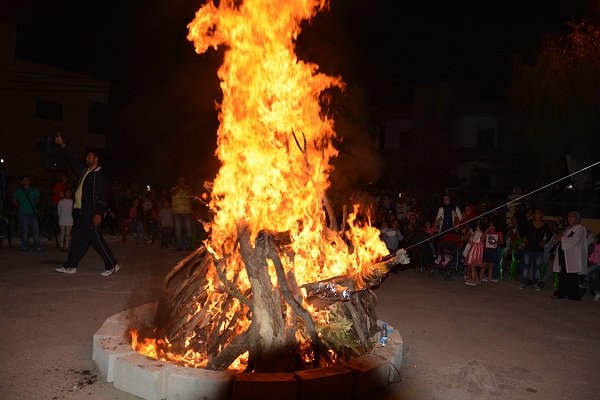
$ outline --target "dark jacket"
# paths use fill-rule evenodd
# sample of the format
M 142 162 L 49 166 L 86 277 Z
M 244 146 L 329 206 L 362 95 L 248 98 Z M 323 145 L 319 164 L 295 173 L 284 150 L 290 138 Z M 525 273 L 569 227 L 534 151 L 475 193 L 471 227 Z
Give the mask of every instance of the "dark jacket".
M 527 243 L 524 250 L 535 252 L 543 252 L 545 246 L 539 243 L 543 241 L 546 245 L 552 239 L 553 233 L 548 224 L 546 223 L 539 228 L 535 228 L 532 221 L 529 223 L 525 232 L 525 238 L 527 239 Z
M 82 189 L 81 210 L 82 217 L 87 218 L 91 218 L 95 215 L 101 215 L 103 218 L 107 209 L 109 186 L 110 185 L 108 177 L 101 171 L 101 167 L 97 167 L 86 176 Z M 74 187 L 74 192 L 78 188 L 84 175 L 85 170 L 87 169 L 86 165 L 76 158 L 72 152 L 66 146 L 63 150 L 64 155 L 69 163 L 79 176 L 77 184 Z

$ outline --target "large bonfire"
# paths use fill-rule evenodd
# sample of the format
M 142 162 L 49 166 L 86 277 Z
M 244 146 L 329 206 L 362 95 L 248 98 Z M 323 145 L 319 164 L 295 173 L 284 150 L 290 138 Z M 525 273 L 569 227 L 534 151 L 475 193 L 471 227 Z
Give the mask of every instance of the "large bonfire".
M 247 0 L 243 1 L 223 0 L 216 6 L 211 0 L 199 10 L 189 26 L 189 40 L 193 41 L 197 53 L 203 53 L 210 47 L 226 46 L 223 63 L 218 72 L 224 97 L 220 105 L 217 155 L 222 165 L 212 185 L 209 206 L 215 218 L 206 227 L 210 235 L 202 247 L 176 265 L 165 279 L 155 327 L 152 333 L 142 332 L 143 339 L 134 331 L 132 341 L 136 350 L 155 357 L 189 366 L 217 369 L 231 368 L 252 371 L 287 371 L 334 364 L 371 350 L 377 331 L 374 294 L 368 289 L 382 280 L 391 262 L 398 262 L 398 257 L 390 258 L 377 230 L 366 221 L 357 222 L 356 208 L 338 225 L 335 212 L 326 200 L 332 157 L 336 157 L 334 122 L 322 112 L 320 98 L 325 89 L 344 86 L 340 79 L 320 73 L 317 65 L 298 60 L 294 52 L 294 42 L 300 33 L 300 24 L 327 6 L 327 0 Z

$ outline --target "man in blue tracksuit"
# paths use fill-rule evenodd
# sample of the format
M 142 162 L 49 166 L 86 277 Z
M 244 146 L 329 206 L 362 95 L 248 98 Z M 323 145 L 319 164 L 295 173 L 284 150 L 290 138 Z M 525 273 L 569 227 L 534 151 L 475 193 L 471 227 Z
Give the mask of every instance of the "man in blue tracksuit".
M 99 155 L 95 152 L 89 151 L 86 156 L 85 164 L 78 160 L 67 147 L 61 136 L 58 132 L 55 141 L 62 149 L 70 165 L 75 169 L 79 177 L 74 196 L 74 206 L 73 211 L 74 223 L 72 240 L 66 263 L 55 269 L 59 273 L 76 274 L 78 264 L 85 254 L 90 244 L 105 262 L 105 270 L 100 275 L 108 277 L 120 269 L 110 249 L 102 236 L 101 224 L 107 208 L 107 200 L 109 188 L 109 180 L 103 173 L 99 164 Z

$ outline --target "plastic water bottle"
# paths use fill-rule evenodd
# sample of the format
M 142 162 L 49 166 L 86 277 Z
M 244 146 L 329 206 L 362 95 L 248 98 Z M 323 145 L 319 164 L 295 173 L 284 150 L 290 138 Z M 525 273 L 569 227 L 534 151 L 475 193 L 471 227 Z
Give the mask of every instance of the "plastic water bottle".
M 387 324 L 384 323 L 382 326 L 382 330 L 380 340 L 379 342 L 381 347 L 385 347 L 387 344 L 388 335 L 388 331 Z

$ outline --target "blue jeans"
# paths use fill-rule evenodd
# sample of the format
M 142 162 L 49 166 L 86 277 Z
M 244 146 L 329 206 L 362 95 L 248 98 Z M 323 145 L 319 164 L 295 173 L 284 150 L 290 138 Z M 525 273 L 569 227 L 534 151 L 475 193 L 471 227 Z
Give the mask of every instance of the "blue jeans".
M 183 249 L 190 248 L 191 246 L 192 228 L 191 230 L 192 214 L 190 213 L 174 213 L 173 216 L 173 224 L 174 230 L 177 247 Z
M 533 282 L 535 286 L 539 286 L 540 276 L 540 270 L 539 270 L 543 255 L 543 252 L 525 250 L 523 257 L 522 269 L 521 284 L 526 285 L 528 281 L 529 273 L 530 269 L 534 270 L 533 271 Z
M 21 237 L 21 249 L 27 249 L 28 245 L 29 228 L 31 228 L 33 243 L 33 248 L 36 249 L 40 248 L 40 238 L 39 225 L 37 219 L 35 215 L 31 213 L 26 213 L 22 214 L 19 214 L 19 229 Z
M 143 221 L 139 220 L 134 220 L 130 222 L 130 230 L 135 233 L 136 239 L 136 243 L 139 244 L 143 244 L 144 238 L 144 225 Z

